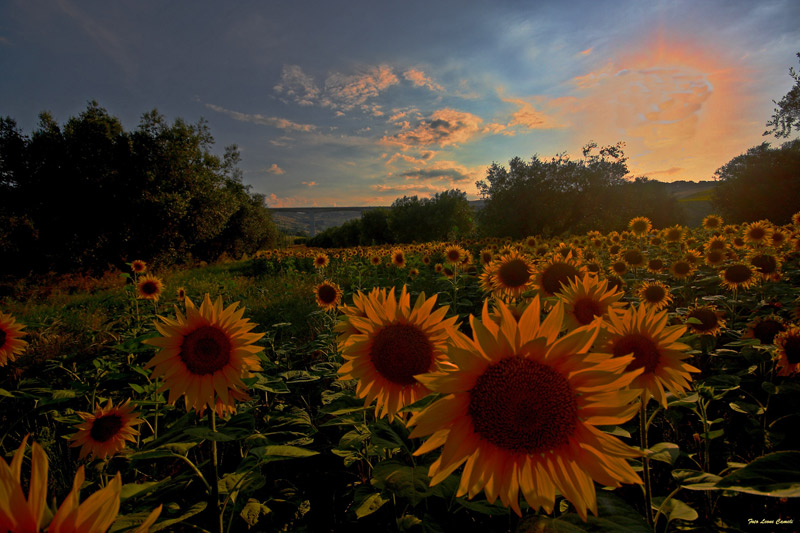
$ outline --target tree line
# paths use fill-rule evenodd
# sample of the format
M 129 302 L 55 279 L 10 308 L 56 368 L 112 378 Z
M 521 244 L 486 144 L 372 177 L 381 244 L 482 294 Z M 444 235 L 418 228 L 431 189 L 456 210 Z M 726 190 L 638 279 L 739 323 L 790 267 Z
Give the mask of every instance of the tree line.
M 60 126 L 49 113 L 40 113 L 38 125 L 31 135 L 24 135 L 11 117 L 0 117 L 0 258 L 0 273 L 18 275 L 46 272 L 97 272 L 137 259 L 166 264 L 184 261 L 188 258 L 211 261 L 225 254 L 236 257 L 276 244 L 277 230 L 261 195 L 251 193 L 238 168 L 240 156 L 236 146 L 226 147 L 222 157 L 212 154 L 214 140 L 205 121 L 189 124 L 179 118 L 170 124 L 156 109 L 143 115 L 136 130 L 125 131 L 120 121 L 92 100 L 81 114 Z

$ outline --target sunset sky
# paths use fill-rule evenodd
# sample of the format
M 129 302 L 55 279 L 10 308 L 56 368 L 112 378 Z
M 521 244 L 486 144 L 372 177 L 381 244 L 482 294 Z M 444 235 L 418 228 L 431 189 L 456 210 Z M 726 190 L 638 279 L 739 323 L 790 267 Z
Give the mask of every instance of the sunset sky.
M 665 181 L 712 179 L 715 170 L 750 147 L 775 138 L 761 136 L 775 104 L 793 85 L 787 69 L 798 66 L 800 3 L 796 0 L 632 1 L 404 1 L 196 1 L 75 1 L 35 2 L 13 0 L 0 2 L 0 115 L 13 117 L 27 135 L 36 127 L 38 113 L 48 109 L 60 123 L 81 112 L 93 98 L 134 131 L 143 112 L 156 108 L 169 119 L 207 120 L 220 155 L 227 144 L 240 146 L 245 181 L 272 206 L 387 205 L 400 195 L 426 196 L 455 187 L 477 199 L 475 183 L 493 161 L 506 165 L 511 157 L 552 156 L 562 151 L 579 158 L 581 146 L 592 140 L 602 145 L 624 141 L 631 173 Z

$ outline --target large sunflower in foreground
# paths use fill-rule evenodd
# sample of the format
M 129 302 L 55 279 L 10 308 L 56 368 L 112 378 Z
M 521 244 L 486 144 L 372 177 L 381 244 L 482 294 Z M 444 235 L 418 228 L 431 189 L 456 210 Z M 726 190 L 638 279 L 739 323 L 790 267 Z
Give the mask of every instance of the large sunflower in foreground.
M 641 371 L 625 373 L 625 368 L 634 360 L 629 356 L 620 361 L 609 355 L 587 354 L 599 330 L 600 322 L 573 331 L 558 340 L 564 305 L 558 302 L 545 320 L 541 321 L 539 300 L 537 296 L 517 322 L 503 302 L 497 302 L 501 323 L 492 321 L 485 303 L 481 320 L 471 317 L 473 338 L 458 333 L 454 347 L 448 352 L 456 368 L 417 377 L 430 389 L 445 395 L 413 417 L 409 423 L 412 438 L 431 435 L 414 454 L 423 454 L 444 445 L 442 454 L 430 467 L 431 484 L 438 484 L 466 462 L 456 495 L 472 497 L 483 490 L 491 504 L 498 498 L 521 515 L 519 500 L 520 492 L 533 509 L 543 508 L 548 513 L 553 512 L 556 490 L 574 505 L 579 515 L 585 520 L 588 510 L 598 514 L 594 481 L 616 488 L 623 483 L 642 483 L 625 459 L 640 454 L 595 426 L 624 423 L 634 415 L 639 406 L 630 404 L 641 392 L 624 390 Z
M 604 331 L 599 350 L 620 357 L 633 354 L 634 358 L 626 370 L 630 372 L 645 369 L 633 382 L 631 387 L 645 390 L 645 403 L 652 396 L 666 408 L 665 388 L 677 397 L 690 388 L 691 373 L 701 371 L 683 360 L 688 357 L 689 346 L 676 342 L 687 330 L 685 325 L 667 326 L 667 310 L 657 311 L 653 308 L 641 304 L 637 307 L 631 307 L 621 313 L 612 312 L 609 317 L 611 325 Z
M 114 455 L 126 446 L 126 441 L 135 442 L 134 436 L 140 433 L 132 427 L 143 422 L 133 410 L 133 406 L 129 405 L 129 400 L 115 407 L 110 399 L 105 407 L 98 407 L 94 414 L 78 412 L 83 422 L 77 425 L 78 432 L 70 438 L 72 447 L 81 446 L 80 459 L 84 458 L 90 453 L 99 459 Z
M 221 296 L 213 304 L 207 293 L 199 310 L 187 297 L 185 317 L 176 307 L 176 319 L 161 317 L 162 323 L 155 323 L 161 337 L 149 338 L 142 342 L 161 348 L 158 354 L 146 364 L 146 368 L 153 368 L 153 378 L 164 377 L 164 383 L 159 390 L 169 390 L 169 403 L 173 405 L 180 396 L 184 395 L 187 410 L 193 409 L 201 413 L 207 407 L 214 409 L 222 416 L 224 412 L 235 412 L 235 401 L 248 399 L 242 378 L 251 377 L 251 371 L 262 369 L 257 354 L 264 349 L 252 344 L 264 335 L 249 332 L 257 325 L 243 318 L 244 308 L 237 310 L 238 302 L 223 309 Z
M 17 355 L 23 352 L 28 343 L 21 338 L 26 334 L 22 331 L 25 327 L 21 324 L 18 324 L 13 316 L 9 314 L 0 313 L 0 367 L 4 366 L 9 362 L 15 360 Z
M 415 379 L 416 375 L 433 371 L 446 360 L 447 341 L 455 334 L 455 323 L 458 317 L 444 318 L 449 307 L 443 306 L 434 311 L 436 296 L 426 299 L 424 293 L 420 294 L 412 308 L 410 297 L 404 286 L 398 299 L 393 289 L 383 298 L 380 292 L 374 291 L 367 297 L 359 293 L 364 310 L 364 317 L 346 313 L 341 319 L 338 329 L 349 333 L 348 337 L 340 340 L 340 348 L 345 362 L 339 370 L 341 380 L 357 380 L 356 397 L 364 398 L 366 406 L 376 399 L 376 417 L 388 416 L 391 421 L 401 408 L 418 400 L 428 394 L 429 390 Z
M 618 301 L 625 295 L 621 291 L 608 287 L 608 280 L 600 280 L 594 276 L 585 275 L 581 280 L 573 279 L 569 281 L 569 285 L 555 296 L 565 304 L 564 325 L 568 330 L 591 324 L 597 317 L 606 317 L 611 307 L 620 307 L 624 305 Z
M 28 495 L 26 499 L 21 482 L 21 472 L 25 447 L 28 437 L 26 436 L 12 458 L 10 464 L 0 459 L 0 531 L 8 531 L 16 533 L 39 533 L 45 521 L 45 514 L 53 517 L 47 528 L 48 533 L 105 533 L 116 519 L 120 507 L 121 477 L 119 473 L 103 488 L 97 491 L 82 503 L 79 503 L 79 493 L 85 479 L 83 466 L 79 467 L 73 481 L 73 488 L 54 515 L 47 511 L 48 457 L 38 443 L 32 443 L 31 471 Z M 133 533 L 146 533 L 158 517 L 162 507 L 158 506 Z

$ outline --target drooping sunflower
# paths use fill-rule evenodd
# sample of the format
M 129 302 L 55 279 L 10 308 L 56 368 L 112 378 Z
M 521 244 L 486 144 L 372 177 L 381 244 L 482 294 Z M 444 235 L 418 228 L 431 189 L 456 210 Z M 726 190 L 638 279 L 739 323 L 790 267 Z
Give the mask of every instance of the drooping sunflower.
M 23 330 L 25 326 L 17 322 L 13 315 L 9 314 L 0 313 L 0 367 L 5 366 L 9 362 L 14 361 L 18 355 L 24 351 L 28 343 L 22 339 L 26 334 Z
M 720 282 L 727 290 L 736 291 L 740 289 L 745 290 L 754 285 L 757 281 L 757 275 L 750 265 L 743 263 L 734 263 L 720 272 Z
M 512 252 L 494 261 L 492 265 L 485 270 L 491 271 L 490 282 L 493 294 L 498 297 L 514 299 L 519 297 L 533 286 L 533 267 L 529 259 L 525 256 L 513 250 Z
M 754 338 L 759 340 L 762 345 L 769 345 L 773 344 L 776 336 L 786 330 L 787 326 L 783 319 L 775 315 L 770 315 L 765 317 L 761 316 L 756 318 L 747 324 L 747 328 L 743 336 L 745 338 Z
M 634 218 L 629 221 L 628 227 L 634 234 L 638 235 L 642 235 L 648 233 L 652 227 L 652 223 L 650 219 L 646 217 L 639 216 Z
M 636 292 L 640 299 L 640 304 L 649 307 L 659 310 L 666 308 L 672 303 L 672 297 L 670 293 L 670 287 L 659 281 L 649 281 L 642 284 Z
M 144 261 L 140 260 L 134 260 L 131 264 L 131 271 L 137 274 L 141 274 L 145 272 L 147 267 L 146 263 Z
M 137 299 L 144 299 L 153 301 L 157 301 L 162 293 L 164 285 L 161 279 L 150 274 L 146 274 L 139 278 L 136 285 Z
M 640 454 L 595 426 L 622 423 L 634 415 L 639 406 L 629 403 L 639 395 L 639 391 L 623 390 L 641 371 L 627 373 L 623 371 L 633 360 L 630 355 L 619 361 L 608 355 L 588 354 L 601 323 L 575 330 L 559 339 L 564 305 L 558 302 L 545 320 L 541 320 L 539 299 L 537 295 L 517 322 L 503 302 L 496 303 L 500 318 L 499 325 L 491 319 L 485 303 L 481 320 L 471 316 L 472 339 L 458 333 L 448 354 L 457 367 L 417 377 L 424 385 L 445 396 L 414 415 L 409 424 L 412 438 L 431 435 L 414 454 L 419 455 L 443 446 L 442 455 L 430 466 L 431 485 L 438 484 L 466 462 L 456 495 L 472 498 L 483 489 L 489 502 L 494 503 L 498 498 L 521 516 L 520 494 L 534 510 L 542 508 L 549 513 L 553 511 L 556 490 L 572 503 L 585 521 L 589 510 L 597 514 L 594 480 L 606 486 L 618 487 L 623 483 L 642 483 L 625 459 Z
M 665 387 L 677 397 L 690 388 L 691 373 L 701 371 L 683 360 L 688 357 L 689 346 L 676 341 L 686 332 L 686 325 L 667 326 L 668 315 L 666 310 L 658 311 L 643 305 L 637 307 L 631 307 L 623 312 L 613 312 L 609 314 L 610 325 L 604 332 L 600 351 L 619 357 L 634 354 L 634 361 L 627 366 L 627 371 L 644 370 L 631 384 L 631 388 L 644 389 L 645 403 L 653 396 L 662 406 L 666 407 Z
M 712 305 L 691 306 L 684 317 L 684 320 L 689 330 L 694 333 L 701 336 L 718 336 L 725 324 L 722 312 Z
M 779 376 L 785 376 L 796 375 L 800 370 L 800 326 L 793 325 L 776 336 L 774 341 L 777 348 L 777 367 Z
M 721 228 L 723 224 L 723 220 L 720 216 L 713 214 L 709 214 L 703 219 L 702 224 L 703 228 L 710 230 L 717 230 Z
M 318 284 L 314 289 L 314 294 L 318 307 L 325 311 L 336 309 L 339 304 L 340 304 L 343 292 L 337 284 L 326 280 Z
M 324 268 L 328 266 L 330 262 L 329 256 L 323 252 L 318 252 L 314 257 L 313 262 L 315 269 L 320 269 Z
M 433 371 L 446 362 L 446 352 L 448 340 L 455 335 L 456 317 L 445 318 L 449 306 L 442 306 L 434 311 L 436 296 L 426 299 L 422 292 L 412 308 L 409 295 L 404 285 L 398 299 L 393 288 L 384 298 L 379 298 L 372 293 L 368 296 L 361 295 L 361 301 L 366 315 L 344 314 L 339 321 L 348 323 L 340 326 L 340 330 L 353 332 L 347 338 L 340 341 L 341 354 L 345 362 L 339 370 L 339 380 L 357 380 L 356 396 L 365 400 L 365 406 L 376 400 L 376 416 L 393 419 L 401 408 L 415 402 L 429 393 L 429 389 L 414 379 L 416 375 Z
M 193 409 L 202 413 L 206 407 L 213 409 L 221 416 L 226 412 L 235 412 L 235 401 L 249 399 L 242 378 L 251 377 L 251 372 L 262 369 L 257 354 L 264 349 L 254 345 L 264 334 L 249 332 L 257 325 L 243 318 L 244 308 L 237 309 L 238 301 L 224 309 L 221 296 L 213 304 L 208 294 L 198 310 L 187 297 L 185 317 L 176 306 L 176 319 L 160 317 L 161 323 L 156 322 L 156 327 L 161 336 L 142 341 L 161 349 L 144 367 L 153 369 L 152 378 L 164 377 L 164 383 L 158 390 L 169 390 L 169 403 L 174 404 L 181 395 L 185 396 L 186 411 Z
M 580 279 L 586 272 L 585 268 L 576 260 L 570 256 L 563 258 L 555 256 L 549 260 L 541 264 L 535 273 L 534 284 L 537 289 L 542 296 L 553 296 L 558 293 L 574 279 Z
M 595 321 L 599 317 L 607 317 L 610 308 L 620 308 L 623 304 L 618 301 L 625 295 L 614 288 L 609 289 L 607 280 L 601 280 L 594 276 L 585 275 L 581 280 L 575 279 L 570 280 L 568 286 L 555 295 L 564 305 L 564 326 L 569 330 L 588 325 Z
M 93 414 L 82 412 L 75 413 L 84 421 L 75 426 L 78 430 L 71 438 L 71 447 L 81 446 L 80 460 L 90 454 L 97 458 L 104 459 L 109 456 L 113 456 L 126 446 L 126 441 L 135 442 L 135 436 L 139 433 L 133 426 L 138 425 L 143 422 L 133 410 L 133 406 L 129 404 L 129 400 L 114 407 L 110 399 L 105 407 L 98 406 Z
M 21 481 L 21 475 L 24 453 L 28 437 L 27 435 L 9 463 L 0 459 L 0 531 L 20 533 L 39 533 L 42 528 L 47 508 L 47 495 L 49 462 L 46 454 L 38 443 L 32 443 L 31 469 L 28 496 L 25 497 Z M 80 466 L 74 478 L 72 490 L 56 511 L 47 528 L 48 533 L 105 533 L 117 517 L 120 505 L 121 476 L 118 472 L 105 487 L 97 491 L 81 504 L 79 500 L 79 493 L 85 479 L 84 466 Z M 148 531 L 160 514 L 162 506 L 158 506 L 133 533 L 144 533 Z

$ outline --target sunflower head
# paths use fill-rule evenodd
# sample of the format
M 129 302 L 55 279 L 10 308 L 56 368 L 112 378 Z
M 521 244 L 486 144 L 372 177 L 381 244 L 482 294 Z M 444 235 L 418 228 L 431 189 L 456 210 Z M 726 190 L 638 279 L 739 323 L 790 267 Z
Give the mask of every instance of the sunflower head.
M 534 280 L 534 285 L 542 296 L 553 296 L 558 293 L 574 279 L 580 279 L 586 273 L 586 269 L 576 260 L 570 256 L 566 258 L 562 258 L 555 256 L 549 260 L 543 263 L 536 272 Z
M 732 291 L 736 291 L 740 289 L 745 290 L 754 285 L 757 281 L 757 275 L 751 266 L 746 263 L 734 263 L 720 272 L 720 282 L 725 288 Z
M 318 269 L 324 268 L 328 266 L 330 262 L 329 256 L 325 253 L 321 252 L 315 255 L 313 261 L 314 267 Z
M 463 259 L 465 254 L 465 250 L 461 246 L 457 245 L 449 245 L 444 249 L 444 254 L 446 261 L 453 265 L 457 265 L 461 263 Z
M 663 260 L 659 258 L 650 258 L 647 263 L 647 270 L 652 273 L 658 273 L 664 270 L 665 264 Z
M 340 304 L 343 292 L 337 284 L 326 280 L 318 284 L 314 289 L 314 293 L 317 305 L 321 309 L 325 311 L 336 309 L 339 304 Z
M 186 296 L 186 290 L 184 287 L 180 287 L 176 289 L 176 296 L 178 300 L 178 301 L 182 302 L 185 300 Z
M 253 344 L 265 334 L 250 333 L 256 325 L 243 318 L 244 308 L 237 310 L 238 302 L 224 308 L 220 296 L 213 304 L 208 293 L 199 309 L 186 297 L 186 315 L 175 307 L 176 319 L 160 317 L 161 321 L 154 324 L 161 336 L 142 341 L 161 349 L 144 367 L 153 369 L 152 378 L 164 377 L 164 383 L 159 390 L 169 390 L 169 403 L 174 404 L 180 396 L 184 396 L 186 409 L 202 413 L 206 407 L 213 409 L 220 415 L 236 412 L 235 401 L 249 399 L 242 379 L 252 377 L 252 371 L 262 370 L 257 354 L 264 349 Z
M 419 455 L 443 446 L 442 454 L 430 467 L 431 484 L 438 484 L 465 463 L 456 495 L 473 497 L 483 490 L 490 503 L 500 500 L 521 516 L 520 494 L 534 510 L 542 508 L 549 513 L 553 511 L 556 490 L 571 502 L 585 521 L 589 510 L 597 514 L 594 480 L 616 488 L 623 483 L 641 483 L 625 459 L 639 454 L 613 437 L 597 429 L 597 425 L 621 423 L 631 418 L 639 407 L 629 404 L 640 392 L 623 390 L 641 371 L 627 373 L 623 370 L 633 359 L 616 360 L 610 356 L 588 353 L 600 327 L 600 320 L 559 337 L 564 311 L 563 303 L 557 303 L 543 321 L 541 315 L 541 304 L 536 296 L 517 321 L 504 302 L 496 302 L 497 322 L 490 317 L 486 301 L 480 319 L 471 316 L 472 339 L 458 333 L 448 353 L 455 366 L 417 377 L 420 382 L 444 396 L 413 416 L 409 424 L 412 438 L 431 435 L 414 454 Z
M 642 235 L 648 233 L 652 227 L 652 222 L 648 217 L 636 217 L 631 219 L 628 225 L 629 229 L 636 235 Z
M 570 280 L 569 285 L 555 296 L 564 303 L 564 326 L 569 330 L 588 325 L 592 323 L 598 318 L 607 317 L 609 309 L 623 306 L 619 301 L 624 294 L 615 288 L 608 289 L 608 280 L 601 280 L 595 276 L 585 275 L 581 280 L 575 279 Z
M 721 330 L 725 325 L 722 312 L 712 305 L 691 306 L 684 317 L 684 320 L 689 330 L 693 333 L 702 336 L 715 336 L 719 334 Z
M 778 375 L 785 376 L 796 375 L 800 369 L 800 326 L 794 325 L 777 335 L 774 342 L 778 349 L 776 353 L 777 361 Z
M 650 281 L 642 284 L 637 291 L 641 304 L 642 305 L 660 310 L 669 306 L 672 301 L 672 297 L 670 293 L 670 287 L 659 281 Z
M 406 259 L 403 250 L 397 249 L 392 250 L 391 255 L 391 261 L 396 267 L 400 268 L 404 268 L 406 265 Z
M 725 262 L 727 258 L 727 254 L 725 250 L 721 249 L 708 249 L 705 254 L 705 264 L 711 267 L 716 267 L 721 266 Z
M 746 225 L 744 229 L 744 237 L 747 242 L 752 245 L 757 246 L 765 245 L 767 243 L 771 240 L 772 229 L 767 221 L 757 221 Z
M 776 336 L 786 330 L 787 326 L 783 319 L 775 315 L 763 317 L 758 317 L 747 324 L 747 328 L 743 337 L 746 338 L 755 338 L 759 340 L 762 345 L 769 345 L 773 344 Z
M 135 260 L 130 264 L 132 272 L 137 274 L 141 274 L 145 272 L 147 267 L 146 263 L 141 260 Z
M 748 261 L 754 269 L 756 274 L 764 281 L 775 281 L 780 280 L 781 276 L 780 270 L 781 268 L 781 262 L 777 255 L 764 248 L 762 248 L 749 254 Z
M 533 286 L 533 268 L 529 258 L 514 251 L 497 259 L 486 268 L 485 272 L 491 272 L 489 280 L 491 290 L 497 297 L 514 299 L 519 297 Z
M 23 352 L 27 346 L 27 342 L 21 339 L 27 334 L 23 332 L 24 326 L 16 321 L 16 319 L 10 314 L 0 313 L 0 367 L 5 366 L 7 363 L 15 360 L 17 356 Z
M 684 279 L 690 277 L 693 273 L 695 269 L 694 265 L 688 261 L 682 259 L 673 262 L 670 266 L 669 270 L 672 277 L 676 279 Z
M 723 223 L 723 219 L 719 216 L 714 214 L 710 214 L 705 217 L 702 222 L 703 229 L 712 230 L 717 230 L 722 228 Z
M 94 414 L 81 412 L 77 413 L 83 421 L 75 427 L 79 430 L 70 438 L 72 447 L 81 446 L 80 455 L 81 460 L 90 454 L 97 458 L 105 459 L 106 457 L 114 455 L 126 446 L 126 441 L 135 442 L 135 436 L 140 433 L 133 427 L 143 422 L 133 410 L 133 406 L 129 404 L 129 399 L 115 407 L 110 399 L 105 407 L 97 407 Z
M 161 279 L 155 276 L 147 274 L 138 279 L 136 286 L 137 298 L 157 301 L 162 293 L 164 285 Z

